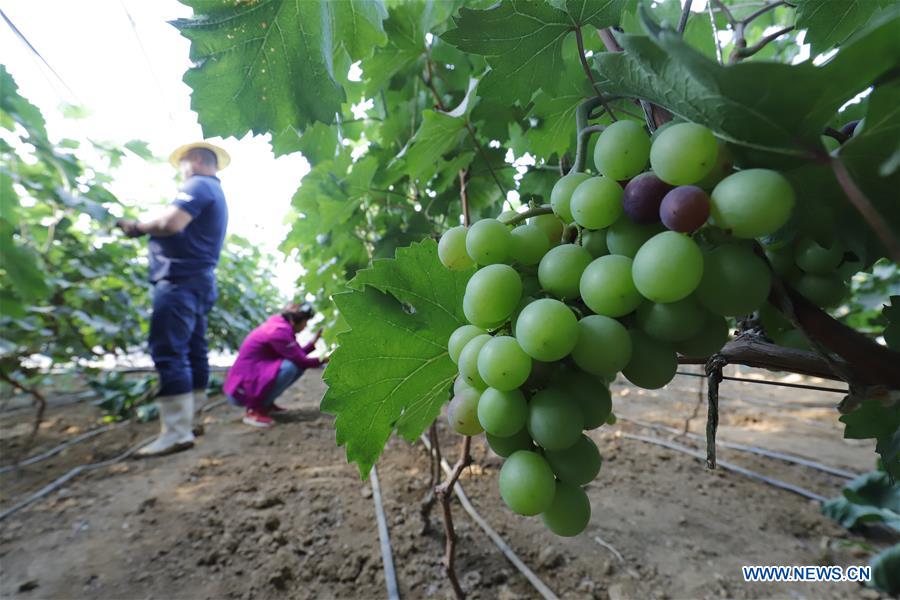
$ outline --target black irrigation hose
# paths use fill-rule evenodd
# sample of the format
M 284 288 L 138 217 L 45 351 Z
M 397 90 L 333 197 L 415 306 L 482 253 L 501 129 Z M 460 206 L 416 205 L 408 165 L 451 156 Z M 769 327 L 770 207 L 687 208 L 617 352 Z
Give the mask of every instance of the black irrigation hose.
M 798 486 L 776 479 L 768 477 L 745 468 L 720 460 L 716 464 L 720 467 L 743 475 L 749 478 L 757 480 L 819 502 L 825 502 L 827 498 Z M 660 439 L 621 432 L 620 434 L 623 438 L 661 446 L 683 453 L 698 459 L 705 463 L 706 454 L 675 443 Z
M 370 482 L 375 506 L 378 532 L 388 598 L 390 600 L 399 600 L 399 591 L 393 559 L 388 528 L 386 521 L 378 477 L 376 467 L 373 465 L 370 475 Z
M 855 479 L 859 474 L 813 461 L 799 456 L 732 442 L 728 442 L 717 439 L 716 443 L 718 446 L 750 453 L 808 467 L 823 472 L 850 480 Z M 617 416 L 620 421 L 632 423 L 638 426 L 663 431 L 698 441 L 705 440 L 702 436 L 690 432 L 686 432 L 664 425 L 642 421 L 622 416 Z
M 67 448 L 81 442 L 99 435 L 116 427 L 116 425 L 110 425 L 86 432 L 54 447 L 42 453 L 30 457 L 20 462 L 5 466 L 0 467 L 0 474 L 15 470 L 19 468 L 40 462 L 58 454 Z
M 466 512 L 487 535 L 513 565 L 529 582 L 545 600 L 559 600 L 555 594 L 515 553 L 502 538 L 481 516 L 470 502 L 459 481 L 454 484 L 454 491 L 461 505 Z M 424 434 L 419 437 L 427 450 L 431 451 L 431 442 Z M 445 473 L 450 474 L 452 469 L 448 462 L 442 458 L 441 466 Z
M 129 457 L 135 452 L 155 439 L 156 435 L 143 441 L 127 450 L 122 454 L 112 459 L 95 463 L 76 466 L 63 475 L 26 498 L 0 513 L 0 521 L 31 504 L 54 491 L 70 480 L 82 473 L 113 465 Z M 128 420 L 87 433 L 94 435 L 84 434 L 50 450 L 41 455 L 35 456 L 22 463 L 5 467 L 3 472 L 15 469 L 19 466 L 23 466 L 41 461 L 54 455 L 66 447 L 70 446 L 110 430 L 129 423 Z M 194 413 L 196 414 L 207 412 L 227 402 L 226 398 L 211 403 L 207 403 Z
M 42 488 L 28 497 L 3 511 L 0 515 L 0 522 L 8 517 L 56 490 L 69 481 L 82 473 L 110 466 L 128 458 L 138 450 L 145 446 L 154 440 L 156 436 L 146 439 L 114 458 L 104 461 L 75 467 L 62 476 Z

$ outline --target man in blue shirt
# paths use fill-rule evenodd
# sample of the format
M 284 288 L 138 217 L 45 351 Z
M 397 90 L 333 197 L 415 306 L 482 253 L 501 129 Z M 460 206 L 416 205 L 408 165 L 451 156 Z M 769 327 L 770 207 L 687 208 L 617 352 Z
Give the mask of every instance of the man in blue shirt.
M 205 398 L 209 375 L 206 334 L 208 314 L 216 299 L 215 270 L 226 234 L 228 209 L 217 172 L 226 166 L 230 159 L 224 149 L 202 142 L 179 147 L 170 157 L 170 162 L 180 170 L 183 184 L 173 203 L 156 219 L 143 222 L 120 220 L 118 226 L 130 237 L 149 235 L 150 277 L 153 286 L 153 310 L 150 328 L 149 346 L 160 381 L 158 401 L 162 433 L 155 441 L 138 452 L 140 456 L 158 456 L 193 447 L 192 419 L 195 401 Z

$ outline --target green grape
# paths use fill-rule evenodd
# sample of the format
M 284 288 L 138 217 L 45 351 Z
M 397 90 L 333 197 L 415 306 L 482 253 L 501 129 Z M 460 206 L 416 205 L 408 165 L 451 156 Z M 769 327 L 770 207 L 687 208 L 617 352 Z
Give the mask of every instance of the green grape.
M 641 295 L 654 302 L 667 303 L 683 299 L 692 293 L 700 282 L 703 272 L 703 256 L 697 244 L 688 236 L 671 231 L 667 231 L 656 235 L 645 243 L 634 258 L 632 273 L 634 284 Z
M 693 298 L 689 297 L 678 301 L 664 304 L 648 302 L 641 305 L 637 311 L 637 323 L 645 333 L 658 340 L 666 342 L 675 342 L 684 341 L 696 335 L 704 324 L 706 313 Z
M 587 436 L 582 433 L 576 443 L 567 449 L 556 451 L 545 451 L 544 456 L 559 480 L 574 485 L 586 485 L 596 478 L 601 468 L 602 459 L 595 443 Z
M 488 341 L 481 349 L 478 356 L 477 365 L 479 373 L 487 385 L 502 391 L 513 390 L 524 384 L 530 374 L 532 361 L 531 357 L 523 351 L 515 338 L 508 336 L 497 336 Z
M 470 341 L 476 337 L 487 333 L 486 331 L 473 325 L 466 325 L 459 326 L 451 335 L 448 344 L 448 353 L 451 359 L 454 363 L 458 362 L 460 353 L 465 345 Z
M 468 281 L 464 295 L 463 306 L 465 316 L 473 324 L 482 328 L 491 329 L 496 327 L 507 321 L 521 299 L 522 289 L 522 283 L 519 276 L 513 268 L 507 265 L 489 265 L 476 272 Z
M 605 176 L 614 180 L 624 180 L 632 178 L 644 170 L 647 166 L 651 147 L 650 138 L 645 131 L 643 126 L 635 121 L 627 120 L 620 120 L 606 127 L 597 140 L 594 152 L 594 160 L 597 171 Z
M 536 275 L 523 275 L 522 279 L 523 289 L 523 297 L 532 296 L 536 296 L 541 290 L 540 283 Z
M 561 388 L 549 388 L 538 392 L 530 400 L 527 427 L 529 433 L 536 443 L 546 450 L 561 450 L 569 447 L 576 442 L 584 427 L 584 419 L 577 402 Z
M 559 179 L 551 190 L 551 205 L 555 214 L 566 223 L 571 223 L 573 220 L 570 204 L 573 193 L 577 186 L 591 176 L 585 173 L 571 173 Z
M 712 170 L 702 179 L 695 184 L 705 190 L 712 190 L 720 181 L 733 172 L 733 157 L 731 152 L 726 143 L 717 139 L 718 152 L 715 164 Z
M 633 259 L 642 245 L 657 234 L 667 230 L 661 223 L 641 224 L 635 223 L 625 215 L 608 228 L 606 240 L 610 254 L 622 255 Z
M 652 145 L 650 153 L 650 161 L 652 169 L 660 179 L 672 185 L 686 185 L 698 183 L 711 172 L 715 166 L 718 154 L 718 144 L 711 131 L 705 127 L 691 123 L 679 123 L 658 134 Z
M 534 360 L 532 366 L 532 371 L 530 376 L 523 388 L 529 390 L 541 389 L 547 387 L 551 382 L 556 380 L 561 368 L 562 363 L 556 362 L 547 362 Z
M 623 214 L 622 199 L 623 189 L 615 180 L 608 177 L 599 176 L 586 179 L 572 192 L 570 207 L 571 213 L 575 222 L 580 226 L 591 229 L 602 229 L 612 224 Z
M 441 262 L 446 268 L 456 271 L 463 270 L 473 267 L 474 263 L 467 253 L 466 247 L 467 229 L 463 226 L 457 226 L 448 230 L 442 235 L 438 245 L 438 255 Z
M 787 222 L 795 203 L 794 192 L 788 180 L 778 172 L 766 169 L 747 169 L 735 173 L 722 180 L 714 189 L 711 195 L 711 210 L 713 222 L 722 229 L 739 238 L 756 238 L 772 234 Z
M 678 362 L 676 353 L 669 344 L 654 340 L 639 330 L 630 330 L 632 341 L 632 354 L 630 362 L 622 372 L 631 383 L 639 387 L 647 389 L 655 389 L 662 388 L 672 380 L 676 374 Z
M 708 252 L 705 256 L 704 272 L 696 295 L 701 304 L 714 313 L 725 316 L 739 316 L 752 313 L 766 301 L 771 287 L 771 274 L 764 260 L 757 256 L 750 247 L 739 244 L 724 244 Z
M 452 398 L 448 406 L 447 414 L 450 427 L 455 431 L 463 435 L 477 435 L 483 431 L 478 419 L 477 414 L 479 399 L 481 393 L 474 389 L 464 390 Z
M 788 276 L 795 268 L 795 263 L 792 249 L 789 246 L 775 249 L 766 248 L 765 254 L 774 271 L 783 277 Z
M 513 436 L 525 426 L 528 414 L 528 406 L 523 393 L 519 390 L 502 391 L 489 387 L 482 394 L 478 403 L 478 418 L 479 422 L 486 432 L 499 437 Z
M 780 332 L 792 329 L 793 325 L 783 314 L 770 303 L 764 303 L 759 310 L 759 319 L 765 332 L 771 337 Z
M 614 413 L 610 413 L 610 414 L 606 421 L 606 424 L 611 425 L 615 425 L 617 422 L 617 418 L 615 414 Z
M 496 436 L 488 432 L 484 435 L 491 449 L 498 455 L 504 458 L 508 457 L 515 452 L 521 450 L 534 450 L 533 441 L 523 426 L 520 430 L 511 436 L 506 437 Z
M 676 351 L 684 356 L 695 357 L 708 357 L 720 350 L 728 340 L 730 336 L 728 324 L 725 318 L 704 310 L 704 322 L 699 331 L 692 338 L 672 344 Z
M 535 301 L 536 298 L 532 296 L 524 296 L 520 301 L 516 308 L 511 316 L 510 320 L 511 330 L 514 331 L 520 314 L 522 310 L 531 303 Z
M 564 223 L 554 214 L 544 214 L 531 217 L 528 221 L 528 223 L 536 226 L 544 232 L 550 246 L 553 247 L 559 244 L 564 230 Z
M 519 450 L 510 455 L 504 463 L 499 474 L 499 488 L 501 497 L 510 509 L 518 514 L 528 516 L 539 514 L 551 507 L 556 488 L 554 475 L 549 465 L 543 457 L 534 452 L 523 450 Z
M 607 234 L 607 229 L 600 230 L 584 230 L 582 234 L 581 244 L 594 259 L 609 253 L 606 240 Z
M 563 244 L 548 251 L 541 260 L 538 269 L 538 278 L 542 288 L 546 291 L 560 299 L 573 299 L 579 295 L 579 283 L 583 272 L 592 259 L 589 253 L 583 247 L 572 244 Z
M 839 141 L 833 137 L 826 135 L 821 135 L 820 139 L 827 153 L 831 153 L 838 149 L 841 145 Z
M 790 329 L 790 330 L 779 332 L 773 335 L 773 340 L 777 345 L 785 347 L 808 351 L 812 349 L 808 340 L 803 334 L 803 333 L 796 329 Z
M 547 528 L 559 536 L 568 537 L 576 536 L 585 530 L 590 520 L 591 514 L 590 502 L 585 492 L 578 486 L 558 481 L 552 503 L 548 509 L 541 514 L 542 519 Z
M 613 318 L 601 315 L 587 315 L 579 321 L 579 332 L 577 342 L 572 352 L 572 358 L 581 369 L 589 373 L 611 379 L 618 372 L 628 364 L 631 352 L 631 342 L 629 334 L 623 325 Z
M 459 395 L 462 391 L 470 389 L 475 389 L 470 386 L 466 381 L 463 376 L 459 375 L 454 381 L 453 390 L 453 395 Z
M 795 243 L 795 257 L 796 263 L 804 272 L 822 275 L 828 274 L 834 271 L 842 261 L 844 253 L 844 247 L 839 243 L 833 243 L 830 247 L 822 246 L 809 237 L 802 237 Z
M 641 303 L 642 299 L 635 286 L 632 275 L 632 259 L 617 255 L 608 255 L 596 259 L 588 265 L 583 274 L 580 283 L 580 294 L 586 305 L 595 313 L 611 317 L 617 317 L 625 315 L 633 311 Z
M 832 308 L 840 304 L 847 292 L 847 287 L 838 273 L 828 275 L 818 275 L 806 273 L 801 276 L 793 282 L 794 286 L 799 293 L 816 305 L 822 308 Z
M 510 252 L 510 256 L 512 260 L 522 265 L 536 265 L 547 252 L 550 246 L 544 231 L 535 225 L 524 224 L 514 228 L 511 233 L 512 241 Z
M 496 219 L 481 219 L 470 227 L 466 236 L 466 250 L 471 259 L 479 265 L 488 265 L 506 262 L 509 258 L 512 244 L 510 228 Z
M 612 409 L 612 401 L 607 382 L 592 375 L 577 370 L 573 372 L 568 371 L 558 378 L 556 385 L 562 388 L 574 398 L 578 404 L 583 416 L 585 430 L 591 430 L 602 425 Z
M 477 336 L 468 342 L 463 348 L 459 355 L 458 362 L 459 373 L 468 384 L 477 390 L 484 390 L 487 386 L 481 377 L 477 367 L 478 355 L 483 347 L 492 337 L 485 334 Z
M 577 319 L 569 307 L 555 299 L 539 299 L 526 306 L 519 315 L 515 328 L 515 336 L 524 351 L 537 361 L 557 361 L 569 354 L 577 342 L 578 328 Z

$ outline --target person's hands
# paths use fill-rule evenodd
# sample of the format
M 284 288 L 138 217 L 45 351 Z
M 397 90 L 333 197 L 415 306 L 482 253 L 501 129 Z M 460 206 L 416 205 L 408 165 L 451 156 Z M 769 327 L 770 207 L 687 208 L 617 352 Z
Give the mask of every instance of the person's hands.
M 125 234 L 128 238 L 137 238 L 145 234 L 138 229 L 138 222 L 133 220 L 119 219 L 116 224 Z
M 320 339 L 321 339 L 324 330 L 320 329 L 315 332 L 312 342 L 314 343 Z

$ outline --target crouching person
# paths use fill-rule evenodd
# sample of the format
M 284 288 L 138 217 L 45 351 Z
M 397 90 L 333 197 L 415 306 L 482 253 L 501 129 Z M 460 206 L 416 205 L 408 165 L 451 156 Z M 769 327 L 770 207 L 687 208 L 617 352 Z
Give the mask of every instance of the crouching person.
M 308 357 L 321 333 L 317 333 L 312 341 L 302 346 L 296 341 L 296 335 L 305 329 L 308 322 L 313 317 L 313 311 L 308 306 L 288 305 L 280 314 L 274 315 L 248 335 L 241 345 L 237 359 L 227 374 L 224 390 L 232 404 L 243 406 L 246 410 L 243 422 L 249 425 L 264 428 L 273 426 L 273 419 L 268 415 L 284 410 L 274 402 L 303 374 L 305 369 L 319 367 L 328 360 Z

